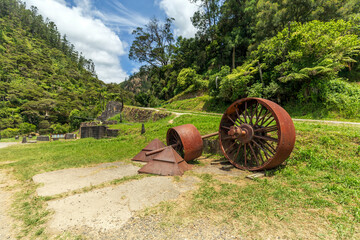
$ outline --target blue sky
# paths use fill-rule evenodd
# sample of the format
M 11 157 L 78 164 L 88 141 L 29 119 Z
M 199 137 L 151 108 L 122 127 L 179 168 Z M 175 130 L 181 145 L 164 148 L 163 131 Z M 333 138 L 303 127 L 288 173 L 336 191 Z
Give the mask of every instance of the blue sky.
M 197 6 L 193 4 L 188 0 L 23 0 L 29 8 L 32 4 L 37 7 L 40 14 L 54 22 L 57 26 L 60 33 L 66 35 L 70 42 L 74 44 L 77 51 L 81 52 L 85 57 L 94 61 L 99 78 L 105 82 L 122 82 L 132 73 L 138 69 L 142 65 L 128 59 L 128 54 L 133 38 L 131 32 L 138 27 L 143 27 L 153 17 L 163 20 L 167 17 L 174 17 L 173 29 L 175 36 L 193 37 L 196 31 L 192 25 L 190 18 L 197 9 Z

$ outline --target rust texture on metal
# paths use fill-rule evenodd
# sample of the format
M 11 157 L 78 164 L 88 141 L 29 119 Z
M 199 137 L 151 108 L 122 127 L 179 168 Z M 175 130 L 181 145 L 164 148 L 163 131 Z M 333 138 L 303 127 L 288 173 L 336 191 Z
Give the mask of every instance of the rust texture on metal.
M 191 167 L 171 146 L 167 146 L 162 152 L 158 154 L 142 168 L 137 171 L 140 173 L 144 173 L 161 175 L 166 176 L 172 176 L 176 175 L 180 176 L 184 174 L 184 172 L 191 169 Z
M 174 148 L 179 155 L 186 161 L 190 161 L 195 159 L 200 156 L 201 156 L 203 147 L 203 141 L 201 136 L 199 132 L 195 126 L 191 124 L 185 124 L 168 129 L 166 138 L 168 146 L 176 144 Z
M 146 154 L 144 153 L 150 152 L 154 150 L 160 149 L 165 147 L 167 146 L 158 139 L 155 139 L 152 141 L 137 154 L 132 160 L 135 161 L 148 162 L 152 160 L 156 155 L 154 154 L 155 155 L 146 156 Z
M 269 100 L 258 98 L 246 98 L 234 102 L 225 112 L 221 120 L 219 128 L 219 137 L 221 149 L 227 159 L 237 168 L 249 170 L 259 170 L 270 169 L 278 166 L 288 158 L 293 149 L 295 142 L 295 128 L 292 120 L 288 113 L 279 105 Z

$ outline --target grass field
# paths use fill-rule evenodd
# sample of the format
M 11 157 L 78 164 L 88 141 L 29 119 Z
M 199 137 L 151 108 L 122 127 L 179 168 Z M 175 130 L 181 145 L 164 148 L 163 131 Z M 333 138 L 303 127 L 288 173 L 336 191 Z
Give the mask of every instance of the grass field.
M 266 172 L 267 177 L 255 181 L 238 179 L 233 177 L 224 182 L 213 174 L 199 174 L 189 171 L 186 175 L 195 175 L 201 179 L 197 190 L 187 194 L 178 202 L 165 202 L 140 214 L 160 214 L 166 223 L 189 224 L 197 219 L 205 219 L 215 224 L 224 224 L 232 227 L 238 235 L 251 239 L 265 239 L 273 234 L 284 238 L 297 239 L 360 239 L 360 127 L 347 125 L 335 125 L 299 122 L 295 123 L 297 138 L 295 148 L 286 165 Z M 16 196 L 17 200 L 14 204 L 14 215 L 20 222 L 19 238 L 47 238 L 45 225 L 51 213 L 46 210 L 46 203 L 50 198 L 38 197 L 35 193 L 36 186 L 31 179 L 35 174 L 66 168 L 87 166 L 104 162 L 124 161 L 130 163 L 130 159 L 155 137 L 165 141 L 166 132 L 169 127 L 193 122 L 202 135 L 216 131 L 221 116 L 182 115 L 169 124 L 171 116 L 156 122 L 145 123 L 146 134 L 140 135 L 141 123 L 131 125 L 119 124 L 111 127 L 120 129 L 120 136 L 113 139 L 82 139 L 74 141 L 61 141 L 14 146 L 0 150 L 0 162 L 15 161 L 7 164 L 0 164 L 0 168 L 7 170 L 16 178 L 18 191 Z

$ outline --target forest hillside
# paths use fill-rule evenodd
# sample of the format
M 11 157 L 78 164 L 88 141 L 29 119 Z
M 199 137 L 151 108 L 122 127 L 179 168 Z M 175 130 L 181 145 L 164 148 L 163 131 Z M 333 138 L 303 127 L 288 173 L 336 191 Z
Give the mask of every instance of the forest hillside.
M 38 14 L 36 7 L 31 7 L 31 10 L 27 10 L 24 4 L 16 0 L 0 0 L 0 128 L 3 137 L 38 131 L 43 134 L 50 133 L 60 133 L 69 131 L 77 128 L 80 122 L 94 118 L 102 111 L 107 101 L 112 100 L 118 100 L 126 95 L 117 84 L 106 84 L 97 78 L 94 63 L 75 50 L 74 46 L 67 40 L 66 36 L 59 33 L 54 23 Z
M 336 112 L 335 116 L 342 118 L 360 118 L 360 70 L 359 66 L 360 54 L 360 20 L 359 16 L 360 2 L 355 0 L 320 1 L 304 0 L 289 1 L 283 0 L 247 0 L 243 1 L 233 0 L 192 0 L 200 6 L 191 19 L 193 24 L 198 30 L 195 37 L 187 39 L 180 36 L 176 39 L 171 30 L 173 19 L 166 19 L 163 23 L 157 19 L 152 19 L 146 26 L 136 29 L 133 33 L 135 39 L 130 49 L 129 58 L 144 64 L 139 71 L 122 84 L 124 88 L 134 93 L 137 101 L 145 106 L 155 106 L 167 104 L 182 96 L 196 96 L 201 95 L 210 96 L 209 101 L 211 106 L 226 105 L 240 98 L 249 97 L 263 97 L 281 104 L 291 111 L 295 108 L 304 108 L 304 111 L 316 111 L 326 116 L 327 112 Z

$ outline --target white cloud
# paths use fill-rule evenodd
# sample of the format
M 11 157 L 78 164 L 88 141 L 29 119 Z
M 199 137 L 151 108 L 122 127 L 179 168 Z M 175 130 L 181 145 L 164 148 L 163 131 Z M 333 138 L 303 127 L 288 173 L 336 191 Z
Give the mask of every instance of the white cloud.
M 92 9 L 91 2 L 88 0 L 80 0 L 76 1 L 76 6 L 72 7 L 66 6 L 66 2 L 63 0 L 24 0 L 29 6 L 33 5 L 37 7 L 41 15 L 48 18 L 56 24 L 60 33 L 65 34 L 70 42 L 74 45 L 76 50 L 83 53 L 86 58 L 92 59 L 95 64 L 97 73 L 100 79 L 106 82 L 121 82 L 128 76 L 122 68 L 118 57 L 126 54 L 124 44 L 119 38 L 117 34 L 103 23 L 103 21 L 94 17 L 100 15 L 100 12 Z
M 189 0 L 160 0 L 159 4 L 160 8 L 164 10 L 168 17 L 172 17 L 175 19 L 174 23 L 175 29 L 174 31 L 176 36 L 180 36 L 180 35 L 187 38 L 194 37 L 196 32 L 196 29 L 192 24 L 190 19 L 198 8 L 199 7 L 192 3 L 191 4 Z
M 108 24 L 112 24 L 117 26 L 118 27 L 123 27 L 129 30 L 133 29 L 139 26 L 142 26 L 148 23 L 149 19 L 144 17 L 136 12 L 130 10 L 125 7 L 124 5 L 117 1 L 105 1 L 104 4 L 106 4 L 109 9 L 113 10 L 104 14 L 98 11 L 94 12 L 95 16 L 101 19 L 107 23 Z

